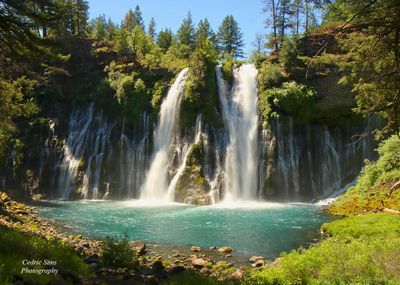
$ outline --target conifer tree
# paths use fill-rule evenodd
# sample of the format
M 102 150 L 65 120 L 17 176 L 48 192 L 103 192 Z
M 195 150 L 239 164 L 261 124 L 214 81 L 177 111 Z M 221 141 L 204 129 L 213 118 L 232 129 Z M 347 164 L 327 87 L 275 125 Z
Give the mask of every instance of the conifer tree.
M 180 44 L 186 45 L 193 48 L 195 43 L 195 31 L 190 11 L 189 11 L 186 18 L 183 21 L 177 33 L 177 36 Z
M 244 46 L 242 33 L 238 24 L 232 15 L 227 15 L 224 19 L 218 31 L 217 36 L 218 47 L 220 51 L 223 55 L 227 54 L 231 54 L 235 58 L 239 57 L 243 57 L 243 46 Z

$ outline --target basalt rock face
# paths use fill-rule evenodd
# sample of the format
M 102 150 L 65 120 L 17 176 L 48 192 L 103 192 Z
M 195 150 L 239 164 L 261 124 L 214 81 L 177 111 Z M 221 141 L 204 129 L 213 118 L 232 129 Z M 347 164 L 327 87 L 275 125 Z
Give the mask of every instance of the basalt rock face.
M 222 93 L 223 83 L 219 77 L 221 111 L 220 115 L 223 127 L 215 127 L 202 123 L 201 115 L 197 117 L 196 124 L 182 131 L 179 127 L 179 118 L 163 118 L 168 124 L 168 142 L 163 145 L 162 154 L 157 149 L 155 139 L 162 141 L 166 137 L 161 134 L 156 138 L 156 133 L 160 131 L 160 119 L 154 122 L 146 112 L 140 115 L 137 121 L 127 126 L 122 118 L 113 119 L 91 104 L 73 108 L 69 115 L 54 119 L 48 122 L 47 130 L 38 141 L 40 152 L 37 159 L 29 162 L 29 175 L 25 184 L 30 195 L 39 194 L 47 198 L 78 199 L 120 199 L 143 198 L 144 185 L 165 178 L 164 189 L 153 188 L 151 198 L 201 205 L 214 203 L 226 199 L 261 199 L 285 201 L 308 201 L 337 192 L 353 181 L 359 173 L 365 158 L 374 159 L 375 144 L 371 137 L 355 142 L 355 135 L 370 132 L 379 122 L 373 119 L 362 122 L 327 126 L 321 123 L 296 123 L 289 117 L 282 116 L 278 119 L 271 119 L 269 124 L 262 124 L 258 116 L 256 86 L 256 73 L 252 67 L 245 67 L 236 72 L 232 89 L 227 89 Z M 161 154 L 166 162 L 162 172 L 153 172 L 154 178 L 148 179 L 150 169 Z M 168 104 L 177 108 L 184 89 L 184 84 L 177 84 L 175 93 L 166 96 L 176 96 Z M 2 187 L 7 189 L 10 179 L 2 173 Z M 165 111 L 166 116 L 177 115 Z

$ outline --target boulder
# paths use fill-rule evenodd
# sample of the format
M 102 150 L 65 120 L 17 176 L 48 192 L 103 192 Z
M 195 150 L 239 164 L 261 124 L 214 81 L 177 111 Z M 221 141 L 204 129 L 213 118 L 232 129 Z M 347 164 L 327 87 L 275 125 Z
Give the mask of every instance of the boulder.
M 254 263 L 258 261 L 259 260 L 264 260 L 264 257 L 260 256 L 252 256 L 249 260 L 250 263 Z
M 201 250 L 201 248 L 197 246 L 191 246 L 190 250 L 193 252 L 200 252 Z
M 254 267 L 263 267 L 265 264 L 265 260 L 263 259 L 259 259 L 261 260 L 258 260 L 255 262 L 253 264 Z
M 226 246 L 218 248 L 218 252 L 225 254 L 232 253 L 232 248 L 228 246 Z
M 193 259 L 191 262 L 192 266 L 195 268 L 201 268 L 206 264 L 206 260 L 205 260 L 201 258 L 195 258 L 197 259 Z
M 140 241 L 133 241 L 129 243 L 134 250 L 140 255 L 142 255 L 146 253 L 146 246 L 144 242 Z

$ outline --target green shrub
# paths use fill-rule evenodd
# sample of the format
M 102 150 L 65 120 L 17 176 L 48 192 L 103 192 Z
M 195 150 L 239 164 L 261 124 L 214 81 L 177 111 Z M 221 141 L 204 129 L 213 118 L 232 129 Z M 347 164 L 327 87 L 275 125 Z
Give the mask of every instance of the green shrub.
M 124 236 L 118 239 L 110 237 L 106 237 L 105 243 L 102 249 L 101 258 L 103 265 L 108 267 L 115 268 L 122 268 L 135 269 L 138 265 L 137 256 L 135 252 L 129 244 L 126 234 Z
M 302 61 L 298 59 L 299 51 L 299 39 L 296 35 L 292 37 L 286 37 L 279 52 L 279 53 L 278 57 L 279 61 L 285 69 L 290 71 L 293 67 L 300 66 L 302 63 Z
M 291 82 L 284 82 L 280 88 L 275 88 L 263 90 L 259 95 L 259 106 L 261 113 L 266 121 L 270 116 L 272 111 L 289 115 L 300 121 L 306 121 L 311 119 L 312 117 L 315 106 L 315 100 L 316 94 L 314 90 L 302 84 L 301 85 L 293 81 Z

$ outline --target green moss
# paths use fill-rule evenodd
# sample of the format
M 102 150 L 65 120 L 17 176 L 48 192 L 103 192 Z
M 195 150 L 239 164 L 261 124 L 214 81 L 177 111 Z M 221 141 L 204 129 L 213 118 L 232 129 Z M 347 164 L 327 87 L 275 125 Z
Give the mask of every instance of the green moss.
M 208 194 L 209 189 L 209 185 L 202 172 L 202 161 L 204 154 L 204 146 L 201 140 L 199 143 L 192 145 L 186 162 L 186 166 L 182 174 L 179 178 L 176 186 L 175 193 L 175 201 L 180 202 L 184 202 L 186 198 L 190 196 L 194 199 L 192 204 L 197 204 L 201 203 L 195 199 Z M 190 188 L 191 193 L 188 192 Z

